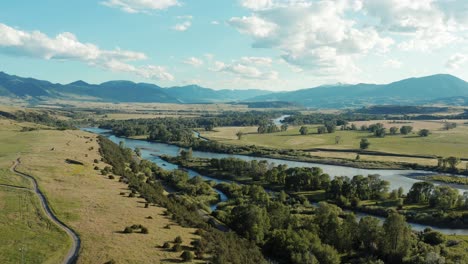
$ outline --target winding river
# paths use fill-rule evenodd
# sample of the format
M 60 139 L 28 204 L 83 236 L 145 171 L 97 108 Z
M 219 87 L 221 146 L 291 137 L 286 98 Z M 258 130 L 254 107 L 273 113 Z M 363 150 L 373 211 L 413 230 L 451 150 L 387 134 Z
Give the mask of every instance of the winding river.
M 390 182 L 390 189 L 396 189 L 402 187 L 406 193 L 415 182 L 421 181 L 413 177 L 418 176 L 426 176 L 436 174 L 429 171 L 405 170 L 362 169 L 342 166 L 283 160 L 279 159 L 265 158 L 255 157 L 243 155 L 227 154 L 198 151 L 193 151 L 193 156 L 200 158 L 224 158 L 233 157 L 248 161 L 261 159 L 277 165 L 281 164 L 285 164 L 289 167 L 318 167 L 331 176 L 349 176 L 360 175 L 379 174 L 381 178 Z M 128 147 L 133 149 L 137 148 L 141 149 L 142 158 L 149 160 L 168 170 L 178 169 L 178 166 L 167 162 L 158 157 L 162 155 L 177 156 L 181 148 L 177 146 L 168 144 L 139 140 L 118 137 L 111 134 L 109 130 L 97 128 L 83 128 L 83 130 L 93 133 L 104 135 L 117 144 L 121 141 Z M 451 234 L 468 235 L 468 229 L 455 229 L 431 227 L 433 229 L 446 234 Z M 218 183 L 225 181 L 201 175 L 196 172 L 191 170 L 187 170 L 190 177 L 200 176 L 207 180 L 214 181 Z M 410 223 L 413 229 L 419 231 L 431 226 Z M 220 195 L 221 201 L 226 201 L 228 197 L 220 191 L 216 190 Z M 461 192 L 468 190 L 464 185 L 457 189 Z M 358 218 L 365 216 L 366 214 L 355 212 Z M 213 205 L 210 209 L 216 210 L 217 206 Z

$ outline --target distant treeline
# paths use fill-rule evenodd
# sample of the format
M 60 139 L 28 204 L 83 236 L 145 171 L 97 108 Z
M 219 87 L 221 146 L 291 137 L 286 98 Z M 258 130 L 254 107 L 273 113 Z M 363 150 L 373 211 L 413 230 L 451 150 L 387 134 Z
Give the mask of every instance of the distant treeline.
M 359 109 L 354 112 L 359 113 L 379 115 L 387 115 L 389 114 L 394 115 L 417 114 L 432 114 L 442 112 L 446 112 L 450 109 L 447 107 L 421 106 L 413 106 L 391 105 L 381 105 L 375 106 L 366 107 Z
M 270 112 L 251 111 L 243 113 L 239 112 L 224 112 L 223 114 L 214 116 L 205 116 L 194 118 L 173 118 L 169 117 L 165 118 L 149 119 L 115 120 L 98 122 L 100 128 L 111 129 L 115 135 L 128 137 L 132 136 L 149 135 L 149 140 L 156 139 L 165 142 L 172 142 L 188 140 L 192 137 L 192 129 L 201 128 L 207 130 L 212 130 L 216 127 L 229 126 L 258 126 L 270 123 L 272 118 L 278 117 L 280 113 Z
M 304 115 L 302 114 L 298 114 L 292 115 L 284 119 L 284 123 L 295 125 L 322 124 L 329 122 L 335 122 L 339 123 L 359 121 L 384 120 L 453 120 L 468 119 L 468 111 L 465 110 L 465 112 L 460 114 L 448 115 L 437 115 L 423 114 L 411 116 L 404 114 L 399 114 L 367 113 L 366 110 L 359 110 L 355 111 L 349 111 L 345 113 L 334 114 L 316 113 Z M 370 112 L 379 112 L 373 110 Z
M 250 108 L 284 108 L 297 107 L 298 105 L 292 102 L 280 101 L 266 101 L 264 102 L 245 102 L 237 103 L 235 104 L 243 105 L 247 105 L 249 109 Z
M 24 111 L 17 111 L 13 113 L 8 112 L 0 111 L 0 116 L 20 122 L 28 122 L 35 123 L 57 128 L 62 130 L 69 129 L 77 129 L 70 121 L 60 120 L 52 116 L 48 113 L 44 111 L 39 112 L 33 111 L 28 112 Z

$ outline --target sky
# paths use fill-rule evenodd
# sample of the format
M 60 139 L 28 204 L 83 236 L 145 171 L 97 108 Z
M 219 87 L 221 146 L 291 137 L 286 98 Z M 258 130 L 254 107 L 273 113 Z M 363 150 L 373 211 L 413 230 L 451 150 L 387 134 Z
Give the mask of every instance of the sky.
M 0 2 L 0 71 L 15 75 L 65 83 L 81 80 L 91 83 L 99 83 L 111 80 L 129 80 L 156 84 L 165 87 L 194 84 L 215 89 L 263 89 L 275 91 L 293 90 L 337 83 L 387 83 L 406 78 L 448 73 L 468 81 L 468 0 L 66 0 L 16 0 Z

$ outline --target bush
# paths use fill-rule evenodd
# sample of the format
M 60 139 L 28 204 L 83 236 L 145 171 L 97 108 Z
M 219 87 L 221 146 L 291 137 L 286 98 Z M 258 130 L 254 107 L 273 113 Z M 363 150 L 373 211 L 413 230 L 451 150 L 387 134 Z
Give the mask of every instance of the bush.
M 113 175 L 109 175 L 108 178 L 111 179 L 115 179 L 115 176 Z
M 170 249 L 171 247 L 170 243 L 169 242 L 165 242 L 162 247 L 166 249 Z
M 184 242 L 183 241 L 181 237 L 179 236 L 177 236 L 174 241 L 174 243 L 180 244 Z
M 424 242 L 431 245 L 438 245 L 446 241 L 444 237 L 441 233 L 435 231 L 431 231 L 424 234 L 423 237 Z
M 194 257 L 192 252 L 188 251 L 184 251 L 181 256 L 182 260 L 186 262 L 191 261 L 192 261 Z
M 128 234 L 133 233 L 133 228 L 129 227 L 125 227 L 124 231 L 123 232 L 123 233 Z
M 141 233 L 144 234 L 148 234 L 149 232 L 148 228 L 144 227 L 141 228 Z
M 172 251 L 177 252 L 181 252 L 182 250 L 182 246 L 180 244 L 176 244 L 172 247 Z

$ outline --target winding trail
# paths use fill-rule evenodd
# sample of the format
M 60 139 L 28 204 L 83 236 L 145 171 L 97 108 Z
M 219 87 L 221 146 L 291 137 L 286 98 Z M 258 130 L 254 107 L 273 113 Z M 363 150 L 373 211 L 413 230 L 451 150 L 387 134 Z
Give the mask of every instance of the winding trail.
M 76 263 L 78 258 L 80 249 L 81 241 L 77 233 L 57 218 L 50 208 L 47 199 L 38 187 L 38 184 L 36 180 L 33 176 L 17 171 L 17 167 L 20 163 L 19 157 L 14 163 L 10 169 L 12 172 L 29 180 L 33 183 L 33 190 L 30 191 L 35 192 L 39 199 L 42 207 L 47 217 L 61 229 L 66 232 L 68 236 L 72 239 L 72 246 L 63 260 L 62 263 L 67 264 L 72 264 Z M 19 189 L 28 189 L 28 188 L 6 185 L 2 185 L 2 186 Z

